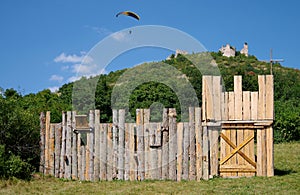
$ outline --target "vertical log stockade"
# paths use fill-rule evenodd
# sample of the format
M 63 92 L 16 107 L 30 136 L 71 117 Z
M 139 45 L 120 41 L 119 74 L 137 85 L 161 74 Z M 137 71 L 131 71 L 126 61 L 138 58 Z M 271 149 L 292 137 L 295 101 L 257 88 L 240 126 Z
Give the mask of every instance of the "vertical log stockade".
M 163 108 L 162 113 L 162 122 L 151 122 L 150 109 L 136 109 L 136 123 L 127 123 L 125 110 L 113 110 L 112 123 L 100 123 L 100 110 L 92 110 L 86 115 L 77 115 L 75 111 L 62 112 L 62 123 L 50 123 L 50 112 L 40 114 L 40 172 L 60 178 L 94 181 L 119 179 L 124 180 L 167 179 L 175 181 L 208 179 L 217 175 L 224 177 L 257 176 L 274 176 L 273 155 L 273 131 L 272 127 L 273 117 L 273 79 L 272 75 L 258 76 L 259 92 L 242 91 L 242 76 L 234 76 L 234 92 L 224 92 L 221 85 L 221 78 L 217 76 L 203 76 L 202 95 L 202 107 L 189 107 L 189 122 L 178 122 L 176 110 L 172 108 Z M 255 130 L 257 135 L 256 144 L 254 140 Z

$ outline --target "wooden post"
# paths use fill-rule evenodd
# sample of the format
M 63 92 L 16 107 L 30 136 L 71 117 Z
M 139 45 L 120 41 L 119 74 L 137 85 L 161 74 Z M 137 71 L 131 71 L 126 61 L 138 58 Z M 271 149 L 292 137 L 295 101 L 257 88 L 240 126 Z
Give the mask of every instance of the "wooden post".
M 170 108 L 169 111 L 169 179 L 174 180 L 176 180 L 176 162 L 177 140 L 177 127 L 176 120 L 177 116 L 176 111 L 174 108 Z
M 147 125 L 149 128 L 149 156 L 148 154 L 149 162 L 149 179 L 161 179 L 159 178 L 158 177 L 158 163 L 157 148 L 156 148 L 150 147 L 155 145 L 155 138 L 156 140 L 155 134 L 156 136 L 155 132 L 156 132 L 159 126 L 160 129 L 160 123 L 150 123 Z
M 108 124 L 107 139 L 107 159 L 106 163 L 107 161 L 106 167 L 107 165 L 107 180 L 110 181 L 113 179 L 113 159 L 114 161 L 113 156 L 114 153 L 113 148 L 113 131 L 112 133 L 113 124 Z
M 213 76 L 212 79 L 212 86 L 209 86 L 212 88 L 213 100 L 213 105 L 208 106 L 213 108 L 213 117 L 215 121 L 215 126 L 209 128 L 211 136 L 209 142 L 211 150 L 210 151 L 210 164 L 211 170 L 210 175 L 214 176 L 218 175 L 218 169 L 219 145 L 219 135 L 220 127 L 216 125 L 220 124 L 221 118 L 221 77 L 219 76 Z
M 77 138 L 77 160 L 78 164 L 77 168 L 78 178 L 79 180 L 83 180 L 82 177 L 83 179 L 82 170 L 82 153 L 81 138 L 81 133 L 78 133 Z
M 78 177 L 78 170 L 77 165 L 78 167 L 77 150 L 78 150 L 77 147 L 77 135 L 74 131 L 75 128 L 76 130 L 75 124 L 76 126 L 76 122 L 75 118 L 76 112 L 74 111 L 72 111 L 72 120 L 71 124 L 72 140 L 72 172 L 71 170 L 72 175 L 72 179 L 77 179 Z
M 55 150 L 54 146 L 55 142 L 55 130 L 56 124 L 50 124 L 50 132 L 49 149 L 49 174 L 53 176 L 55 175 L 55 169 L 54 165 L 55 167 L 54 161 L 55 159 L 54 154 Z
M 94 181 L 98 181 L 99 180 L 100 166 L 100 133 L 100 110 L 95 110 L 95 117 L 94 128 L 95 142 L 94 146 L 95 150 L 94 165 Z
M 235 116 L 235 120 L 242 120 L 242 76 L 234 76 L 234 102 L 235 106 L 234 108 Z
M 66 137 L 66 146 L 65 163 L 65 173 L 64 178 L 69 179 L 71 178 L 71 146 L 71 137 L 72 133 L 71 124 L 72 120 L 71 119 L 72 115 L 71 111 L 67 111 L 67 120 Z
M 251 103 L 250 98 L 251 92 L 249 91 L 243 91 L 243 120 L 246 121 L 252 120 L 251 119 L 251 112 L 250 114 L 251 108 Z M 254 156 L 254 139 L 252 139 L 247 145 L 246 144 L 242 150 L 243 153 L 247 156 L 254 162 L 255 162 L 255 160 L 252 156 L 252 153 Z M 253 136 L 254 138 L 254 130 L 249 129 L 245 129 L 244 132 L 244 139 L 245 141 L 248 137 Z M 253 176 L 253 173 L 250 172 L 246 173 L 245 171 L 244 176 Z M 247 165 L 249 164 L 248 162 L 244 160 L 243 163 Z
M 184 180 L 188 180 L 189 178 L 189 150 L 190 138 L 189 134 L 190 134 L 189 128 L 189 124 L 188 122 L 184 122 L 183 125 L 183 157 L 183 168 L 182 179 Z
M 189 180 L 195 180 L 196 178 L 196 154 L 195 130 L 195 109 L 194 107 L 190 107 L 189 110 L 189 127 L 190 131 L 189 146 L 189 160 L 190 158 L 189 167 Z
M 205 121 L 208 120 L 214 120 L 213 102 L 213 83 L 212 76 L 203 76 L 202 79 L 202 84 L 203 82 L 202 89 L 204 93 L 202 98 L 202 102 L 203 106 L 202 107 L 206 110 L 203 110 L 203 116 Z
M 258 92 L 251 92 L 250 99 L 251 97 L 251 120 L 256 121 L 258 118 Z
M 119 137 L 118 160 L 118 179 L 123 180 L 124 180 L 124 155 L 125 149 L 124 151 L 125 143 L 125 111 L 126 110 L 123 109 L 119 110 L 119 121 L 118 125 L 119 129 Z
M 256 121 L 258 118 L 258 92 L 251 92 L 250 96 L 251 102 L 251 120 Z M 251 149 L 250 152 L 250 157 L 255 163 L 255 158 L 254 145 L 254 141 L 251 141 L 250 144 Z M 259 146 L 258 148 L 260 142 L 258 140 L 258 133 L 262 130 L 257 130 L 257 143 L 256 147 L 257 149 L 257 155 Z M 258 172 L 250 174 L 254 176 Z M 258 166 L 256 166 L 257 171 L 258 170 Z M 257 156 L 258 158 L 258 155 Z
M 45 131 L 45 167 L 44 171 L 45 170 L 44 174 L 49 174 L 49 160 L 50 156 L 49 152 L 50 132 L 50 111 L 47 111 L 46 114 Z
M 266 128 L 266 137 L 267 157 L 267 171 L 266 175 L 269 176 L 267 177 L 274 176 L 274 155 L 273 136 L 273 130 L 272 126 Z M 266 119 L 271 120 L 273 121 L 274 117 L 274 101 L 273 82 L 273 75 L 266 75 Z
M 147 129 L 143 132 L 147 134 L 148 134 L 148 142 L 145 135 L 145 149 L 148 150 L 145 155 L 145 159 L 146 169 L 145 177 L 147 178 L 147 173 L 148 175 L 148 179 L 154 179 L 155 172 L 155 168 L 154 161 L 157 160 L 157 155 L 155 160 L 154 158 L 155 154 L 154 154 L 156 151 L 157 150 L 150 146 L 154 146 L 155 144 L 155 139 L 156 123 L 145 123 L 144 125 L 144 129 Z M 146 118 L 144 115 L 144 120 L 146 120 Z M 148 145 L 148 149 L 147 147 L 146 145 Z M 145 112 L 144 113 L 145 115 Z
M 107 165 L 109 162 L 107 160 L 107 138 L 108 124 L 101 124 L 100 131 L 100 180 L 106 180 L 107 178 Z
M 163 136 L 162 139 L 162 155 L 161 153 L 162 161 L 162 179 L 168 179 L 168 172 L 169 154 L 169 127 L 168 114 L 168 110 L 169 109 L 165 108 L 163 110 L 163 114 L 162 131 Z
M 182 175 L 182 168 L 183 152 L 183 124 L 182 122 L 177 124 L 177 181 L 181 181 Z
M 202 151 L 203 155 L 203 178 L 204 180 L 208 180 L 209 178 L 209 152 L 208 135 L 208 130 L 206 125 L 204 125 L 203 128 L 203 153 Z
M 266 152 L 267 154 L 266 145 L 266 130 L 264 129 L 257 131 L 257 175 L 260 176 L 266 176 L 267 173 L 266 172 L 267 167 L 266 166 L 267 162 L 266 158 L 267 160 Z M 266 95 L 265 80 L 265 76 L 261 75 L 258 76 L 259 91 L 258 96 L 259 94 L 258 103 L 258 119 L 260 120 L 264 120 L 266 117 L 266 101 L 265 97 L 266 99 L 265 93 Z
M 89 127 L 91 128 L 91 132 L 87 135 L 89 139 L 88 138 L 89 142 L 88 141 L 89 155 L 88 157 L 89 161 L 89 168 L 88 172 L 89 176 L 89 180 L 93 181 L 94 177 L 93 175 L 94 171 L 93 169 L 94 167 L 94 127 L 95 117 L 94 110 L 90 110 L 89 117 Z
M 46 121 L 44 112 L 41 112 L 40 115 L 40 144 L 39 142 L 40 146 L 40 162 L 39 171 L 40 173 L 44 173 L 45 167 L 45 119 Z
M 195 110 L 195 129 L 196 147 L 196 171 L 197 181 L 201 181 L 200 180 L 202 177 L 202 166 L 203 168 L 202 161 L 202 149 L 203 145 L 202 140 L 202 122 L 201 113 L 201 109 L 200 107 L 196 107 Z
M 82 159 L 81 166 L 82 164 L 81 172 L 81 176 L 82 176 L 81 180 L 87 180 L 87 171 L 86 173 L 87 168 L 86 153 L 87 151 L 86 146 L 87 148 L 87 143 L 84 143 L 86 144 L 81 146 L 81 150 L 82 154 L 81 153 Z
M 117 178 L 117 174 L 118 158 L 118 110 L 114 109 L 113 112 L 113 141 L 112 139 L 113 143 L 113 178 Z
M 145 170 L 144 146 L 144 138 L 143 121 L 143 110 L 141 109 L 137 109 L 136 111 L 136 115 L 137 141 L 137 150 L 138 168 L 138 180 L 144 180 L 145 176 Z
M 229 120 L 235 120 L 235 93 L 233 92 L 229 92 L 228 106 L 228 111 L 229 117 L 228 115 Z M 230 139 L 233 144 L 237 145 L 237 133 L 235 128 L 234 127 L 231 129 L 229 129 L 230 135 Z M 236 166 L 237 164 L 237 154 L 235 154 L 235 155 L 231 157 L 229 164 L 230 165 Z M 231 172 L 230 176 L 237 176 L 237 172 Z M 230 147 L 230 152 L 234 149 Z M 235 126 L 234 124 L 230 126 Z
M 124 163 L 124 180 L 128 181 L 130 176 L 130 148 L 129 150 L 130 142 L 130 134 L 129 129 L 130 124 L 129 123 L 125 123 L 125 146 Z
M 129 143 L 130 159 L 130 174 L 129 178 L 131 182 L 132 181 L 136 180 L 137 174 L 137 166 L 136 161 L 135 144 L 135 133 L 134 124 L 130 122 L 128 131 L 129 133 Z
M 60 163 L 60 172 L 59 177 L 62 178 L 64 177 L 65 171 L 65 158 L 66 144 L 65 146 L 66 142 L 66 113 L 64 112 L 62 112 L 62 142 L 61 146 Z
M 242 88 L 242 76 L 234 76 L 234 89 L 235 99 L 234 97 L 235 105 L 235 109 L 234 107 L 235 115 L 235 120 L 242 120 L 243 118 L 243 114 L 242 116 L 243 110 L 243 103 L 242 99 L 243 95 Z M 237 131 L 236 129 L 237 135 L 237 146 L 241 144 L 243 142 L 244 134 L 244 130 L 240 129 L 238 129 Z M 237 158 L 237 164 L 240 165 L 244 165 L 245 163 L 245 161 L 241 155 L 236 154 Z M 241 172 L 236 174 L 238 174 L 238 176 L 244 176 L 244 174 L 245 173 Z M 241 151 L 243 151 L 242 149 Z
M 150 109 L 143 109 L 143 120 L 144 142 L 144 155 L 145 160 L 144 165 L 145 163 L 145 179 L 150 179 L 150 161 L 151 159 L 149 137 L 150 134 L 149 133 L 150 125 L 149 127 L 150 117 Z
M 233 118 L 234 116 L 234 111 L 233 113 L 234 107 L 234 96 L 229 105 L 228 101 L 229 103 L 229 92 L 224 92 L 224 114 L 222 114 L 223 121 L 224 120 L 229 120 Z M 226 156 L 226 155 L 230 154 L 230 152 L 231 148 L 229 144 L 225 142 L 225 141 L 222 137 L 221 139 L 221 147 L 220 156 L 220 160 L 224 159 Z M 231 129 L 222 130 L 222 133 L 228 138 L 232 137 L 231 136 Z M 223 172 L 221 176 L 226 177 L 232 176 L 231 175 L 231 173 L 229 172 Z M 230 163 L 230 161 L 228 161 L 223 164 L 225 165 L 229 165 Z M 231 112 L 230 111 L 231 116 L 229 118 L 229 108 Z M 228 107 L 231 106 L 230 108 Z
M 61 123 L 60 124 L 59 123 L 55 129 L 55 154 L 54 152 L 55 156 L 55 177 L 58 178 L 59 178 L 60 164 L 61 143 L 62 135 L 61 137 L 62 132 L 62 128 Z

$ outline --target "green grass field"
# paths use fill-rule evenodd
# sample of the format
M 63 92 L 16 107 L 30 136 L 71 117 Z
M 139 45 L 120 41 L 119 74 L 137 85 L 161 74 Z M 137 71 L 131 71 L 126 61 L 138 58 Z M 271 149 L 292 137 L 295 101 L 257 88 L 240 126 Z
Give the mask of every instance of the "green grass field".
M 194 181 L 185 181 L 181 182 L 167 181 L 151 181 L 135 182 L 123 181 L 101 182 L 91 182 L 69 181 L 58 179 L 51 177 L 44 177 L 36 178 L 29 182 L 14 179 L 10 180 L 4 180 L 0 181 L 0 194 L 187 194 L 210 194 L 214 193 L 221 194 L 300 194 L 300 142 L 292 143 L 277 144 L 274 146 L 275 150 L 275 176 L 270 178 L 264 177 L 259 177 L 232 179 L 215 178 L 208 181 L 202 181 L 198 182 Z

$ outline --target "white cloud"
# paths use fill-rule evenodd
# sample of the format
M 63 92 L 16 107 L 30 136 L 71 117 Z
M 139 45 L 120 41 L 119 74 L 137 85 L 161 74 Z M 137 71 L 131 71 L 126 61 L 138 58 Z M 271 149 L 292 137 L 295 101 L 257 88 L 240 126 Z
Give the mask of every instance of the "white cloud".
M 62 76 L 56 75 L 52 75 L 49 80 L 52 81 L 57 81 L 61 83 L 62 82 L 64 78 Z
M 91 66 L 87 65 L 79 64 L 76 64 L 72 66 L 73 70 L 71 71 L 80 75 L 88 75 L 94 72 L 94 69 L 97 67 L 94 65 L 89 65 Z
M 126 36 L 126 33 L 124 32 L 117 32 L 115 33 L 114 33 L 111 35 L 114 40 L 121 41 L 125 40 Z
M 80 55 L 76 54 L 67 54 L 63 52 L 53 60 L 56 62 L 67 63 L 71 63 L 61 67 L 61 71 L 65 71 L 73 74 L 72 76 L 66 79 L 65 80 L 67 82 L 73 82 L 78 80 L 83 76 L 88 77 L 106 73 L 105 69 L 100 69 L 100 68 L 97 64 L 93 62 L 93 60 L 90 56 L 86 56 L 86 52 L 80 52 Z M 64 81 L 63 77 L 58 75 L 52 75 L 50 79 L 52 81 L 56 81 L 60 82 L 60 83 Z
M 67 66 L 62 66 L 61 69 L 63 71 L 65 71 L 69 69 L 70 68 L 67 64 Z
M 69 78 L 68 77 L 68 82 L 74 82 L 81 79 L 81 76 L 73 76 Z
M 85 56 L 82 52 L 81 54 L 83 55 L 79 56 L 75 55 L 77 54 L 69 55 L 64 54 L 66 53 L 62 53 L 54 59 L 54 62 L 72 63 L 78 63 L 82 61 L 84 58 Z
M 49 87 L 48 89 L 52 92 L 56 92 L 60 89 L 59 88 L 58 86 L 53 86 L 55 87 Z

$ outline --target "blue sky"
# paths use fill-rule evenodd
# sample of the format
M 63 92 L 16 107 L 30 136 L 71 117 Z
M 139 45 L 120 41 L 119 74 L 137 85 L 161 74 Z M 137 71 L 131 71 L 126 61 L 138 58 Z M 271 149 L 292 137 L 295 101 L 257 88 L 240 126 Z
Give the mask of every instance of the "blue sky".
M 23 94 L 34 93 L 47 88 L 54 89 L 73 80 L 76 76 L 78 65 L 85 55 L 99 42 L 114 32 L 140 25 L 160 25 L 178 29 L 192 36 L 204 45 L 208 51 L 217 51 L 223 45 L 228 43 L 241 50 L 245 41 L 249 44 L 249 53 L 262 60 L 268 60 L 271 47 L 275 58 L 284 58 L 282 65 L 289 67 L 300 69 L 300 64 L 298 56 L 300 51 L 300 22 L 299 1 L 261 0 L 240 0 L 214 1 L 188 0 L 184 1 L 164 0 L 37 0 L 0 0 L 0 56 L 1 60 L 0 87 L 5 88 L 14 88 Z M 171 52 L 152 48 L 142 48 L 134 51 L 125 53 L 111 62 L 108 70 L 115 70 L 133 66 L 144 61 L 155 61 L 165 59 Z M 132 10 L 140 15 L 141 20 L 137 21 L 128 17 L 115 17 L 116 13 L 125 10 Z

